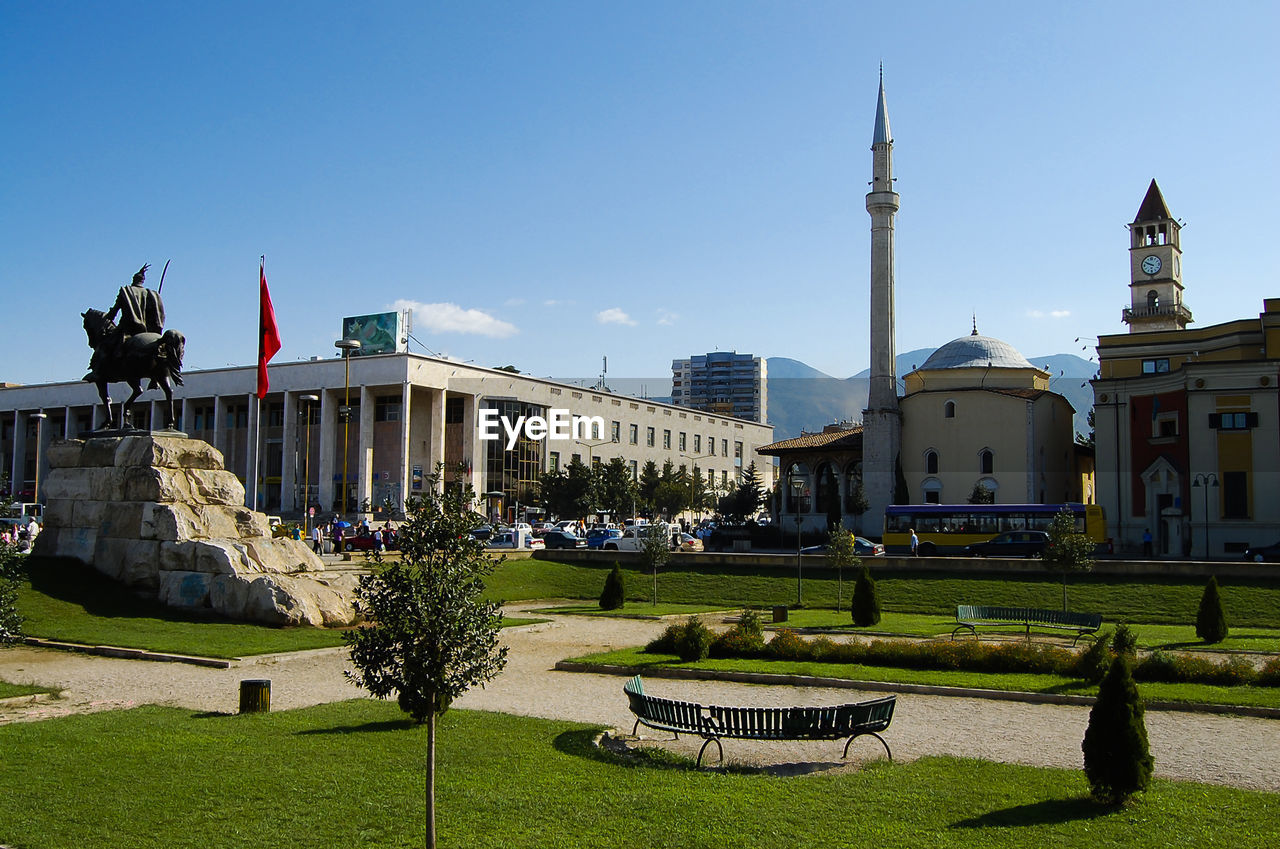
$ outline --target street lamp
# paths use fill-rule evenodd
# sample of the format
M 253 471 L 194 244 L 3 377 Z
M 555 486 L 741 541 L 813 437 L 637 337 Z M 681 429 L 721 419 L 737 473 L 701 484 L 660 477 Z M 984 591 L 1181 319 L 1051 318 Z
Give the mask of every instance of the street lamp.
M 697 467 L 691 465 L 689 474 L 690 498 L 690 524 L 692 527 L 694 516 L 695 484 L 696 482 L 694 471 Z M 713 455 L 690 455 L 681 453 L 680 456 L 692 461 L 706 458 Z
M 1196 474 L 1192 484 L 1193 488 L 1202 488 L 1203 496 L 1204 518 L 1205 558 L 1209 558 L 1208 515 L 1208 496 L 1210 487 L 1216 488 L 1220 486 L 1216 473 Z
M 33 494 L 33 500 L 38 503 L 40 502 L 40 492 L 39 488 L 40 480 L 40 471 L 42 456 L 42 439 L 43 425 L 47 415 L 42 410 L 32 415 L 37 421 L 37 436 L 35 478 Z
M 306 436 L 304 458 L 304 491 L 303 502 L 304 520 L 308 538 L 310 538 L 310 484 L 309 467 L 312 424 L 312 405 L 320 400 L 318 396 L 313 394 L 301 395 L 299 400 L 303 402 L 303 408 L 306 419 Z
M 797 530 L 797 606 L 802 605 L 802 560 L 801 549 L 802 543 L 800 505 L 800 496 L 804 489 L 804 480 L 798 475 L 793 474 L 790 483 L 793 495 L 793 502 L 795 506 L 795 518 Z
M 350 410 L 349 399 L 350 382 L 349 380 L 350 368 L 349 364 L 351 355 L 362 347 L 358 340 L 342 339 L 334 342 L 336 348 L 341 350 L 345 365 L 344 388 L 344 403 L 339 412 L 344 424 L 344 442 L 342 482 L 342 497 L 341 502 L 343 519 L 347 514 L 347 507 L 349 439 Z

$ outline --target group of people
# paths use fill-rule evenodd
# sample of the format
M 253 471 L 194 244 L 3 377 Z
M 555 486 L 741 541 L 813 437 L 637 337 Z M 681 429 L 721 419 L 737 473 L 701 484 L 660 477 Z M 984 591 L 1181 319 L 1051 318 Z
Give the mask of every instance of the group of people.
M 323 553 L 323 540 L 327 537 L 332 541 L 332 551 L 336 553 L 344 551 L 346 543 L 352 536 L 363 539 L 372 538 L 372 544 L 369 549 L 381 552 L 387 550 L 398 548 L 397 533 L 388 520 L 380 526 L 372 526 L 367 518 L 361 520 L 359 524 L 353 528 L 343 521 L 335 514 L 333 519 L 323 524 L 318 523 L 312 527 L 310 541 L 314 552 L 318 555 Z
M 26 524 L 4 525 L 0 532 L 0 543 L 18 546 L 20 550 L 26 550 L 33 544 L 40 532 L 40 526 L 34 518 L 28 518 Z

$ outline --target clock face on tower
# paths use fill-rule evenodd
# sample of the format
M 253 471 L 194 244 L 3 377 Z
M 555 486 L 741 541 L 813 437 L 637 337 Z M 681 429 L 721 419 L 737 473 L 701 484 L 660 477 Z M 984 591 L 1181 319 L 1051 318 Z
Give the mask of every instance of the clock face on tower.
M 1148 255 L 1142 260 L 1141 265 L 1142 270 L 1149 275 L 1154 275 L 1160 271 L 1162 263 L 1159 257 L 1155 255 Z

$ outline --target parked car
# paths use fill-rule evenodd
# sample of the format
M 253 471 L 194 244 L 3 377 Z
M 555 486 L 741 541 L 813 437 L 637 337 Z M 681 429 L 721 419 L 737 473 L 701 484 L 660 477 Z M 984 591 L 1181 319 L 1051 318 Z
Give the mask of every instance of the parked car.
M 966 546 L 963 552 L 966 556 L 988 557 L 1042 557 L 1049 542 L 1048 532 L 1043 531 L 1025 530 L 1003 532 L 987 541 Z
M 571 549 L 586 548 L 588 544 L 586 539 L 577 536 L 571 532 L 559 530 L 548 530 L 541 536 L 546 549 Z
M 1256 562 L 1280 562 L 1280 541 L 1269 545 L 1255 547 L 1251 547 L 1245 552 L 1244 557 L 1245 560 Z
M 586 540 L 588 549 L 602 549 L 606 540 L 615 540 L 621 537 L 621 532 L 615 529 L 599 528 L 593 528 L 587 532 Z
M 376 543 L 372 534 L 360 534 L 353 536 L 345 536 L 343 542 L 343 549 L 348 552 L 355 551 L 371 551 L 375 549 Z M 394 550 L 398 548 L 398 544 L 396 534 L 383 532 L 383 550 Z
M 496 535 L 488 541 L 487 547 L 492 548 L 503 548 L 516 549 L 516 532 L 505 532 Z M 545 549 L 545 543 L 543 539 L 527 535 L 525 542 L 525 549 Z
M 479 540 L 485 541 L 490 539 L 493 534 L 493 530 L 492 526 L 485 524 L 472 529 L 470 532 L 471 536 Z
M 884 556 L 885 550 L 882 544 L 872 542 L 864 538 L 855 536 L 854 541 L 855 554 L 859 557 Z M 812 546 L 801 549 L 801 554 L 808 555 L 821 555 L 825 556 L 828 552 L 828 545 L 822 545 Z
M 702 552 L 704 549 L 703 542 L 697 538 L 687 533 L 681 533 L 679 536 L 678 550 L 682 552 Z

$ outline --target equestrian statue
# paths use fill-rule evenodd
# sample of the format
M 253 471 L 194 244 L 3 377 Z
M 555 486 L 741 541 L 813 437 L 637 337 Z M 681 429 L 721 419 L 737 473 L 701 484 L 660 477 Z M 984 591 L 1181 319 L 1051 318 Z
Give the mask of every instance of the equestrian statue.
M 176 330 L 164 330 L 165 312 L 159 290 L 150 290 L 143 285 L 149 265 L 145 265 L 133 276 L 131 285 L 120 287 L 114 306 L 106 312 L 90 308 L 82 314 L 84 328 L 93 352 L 88 372 L 82 380 L 96 385 L 103 405 L 105 417 L 100 429 L 125 429 L 131 405 L 143 393 L 142 382 L 149 379 L 148 389 L 160 388 L 165 396 L 165 429 L 172 429 L 175 422 L 172 385 L 182 385 L 181 372 L 186 338 Z M 108 383 L 127 382 L 133 392 L 114 414 L 108 391 Z

